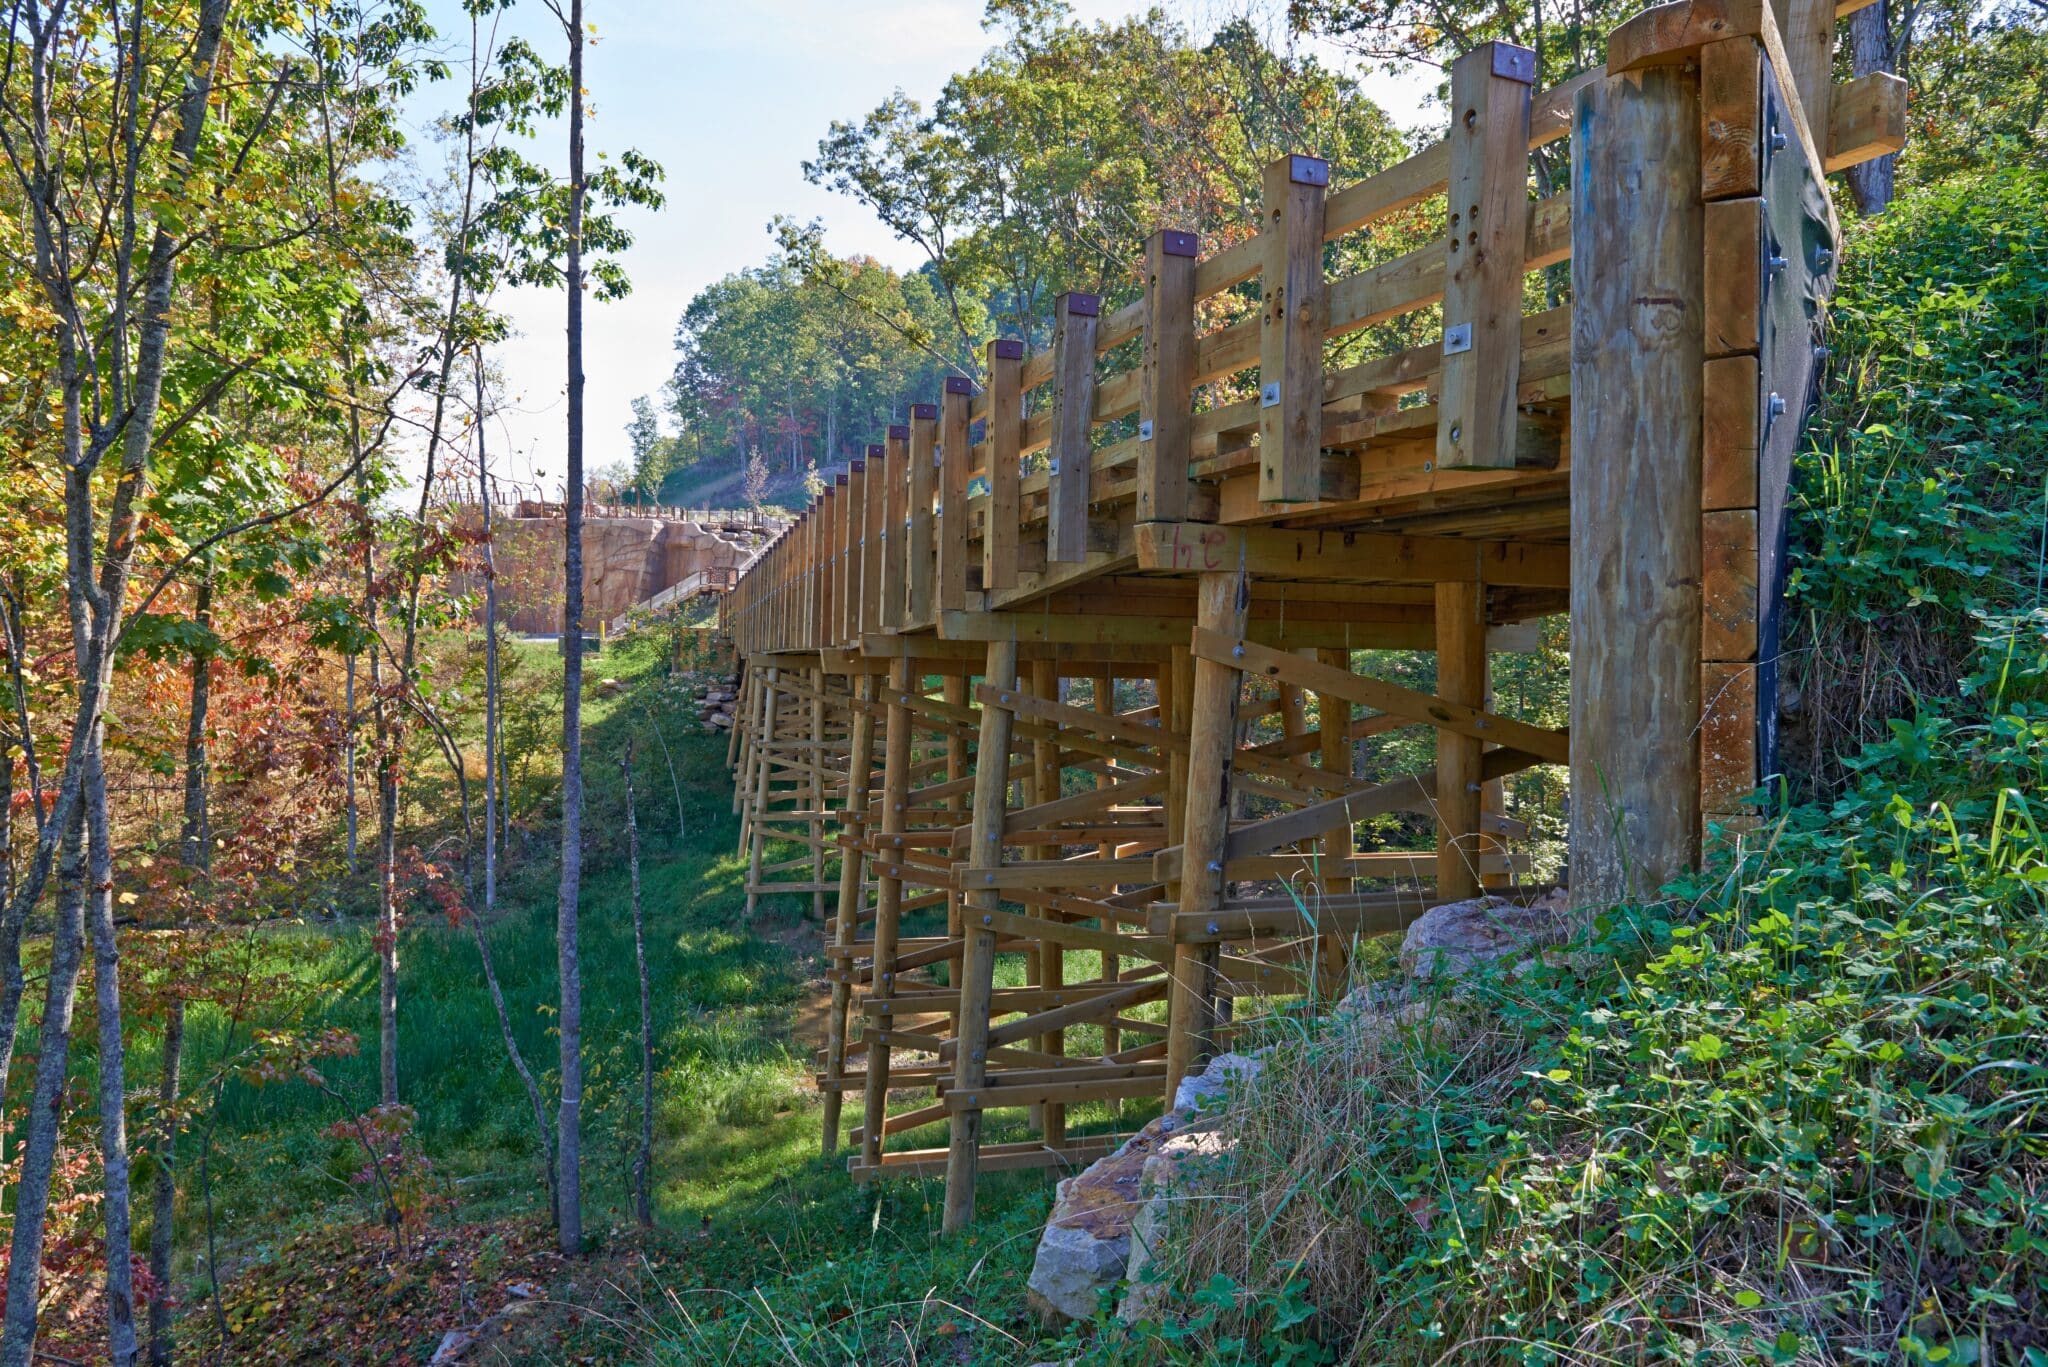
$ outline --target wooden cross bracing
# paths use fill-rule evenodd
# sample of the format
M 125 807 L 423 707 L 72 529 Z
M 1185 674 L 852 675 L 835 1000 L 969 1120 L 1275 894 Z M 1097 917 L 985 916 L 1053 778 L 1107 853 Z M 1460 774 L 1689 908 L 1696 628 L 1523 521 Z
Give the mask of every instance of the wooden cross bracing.
M 818 1058 L 828 1154 L 842 1142 L 842 1097 L 861 1096 L 849 1165 L 855 1175 L 945 1174 L 947 1228 L 970 1220 L 979 1170 L 1083 1165 L 1241 1029 L 1240 997 L 1331 999 L 1360 937 L 1395 933 L 1430 905 L 1487 890 L 1519 897 L 1527 830 L 1501 813 L 1501 780 L 1540 763 L 1570 768 L 1572 897 L 1586 906 L 1646 894 L 1750 818 L 1749 796 L 1770 773 L 1786 475 L 1817 366 L 1812 333 L 1839 249 L 1823 176 L 1901 145 L 1904 88 L 1887 77 L 1828 84 L 1832 10 L 1808 0 L 1681 0 L 1644 12 L 1610 36 L 1608 66 L 1538 91 L 1529 53 L 1490 43 L 1453 64 L 1451 136 L 1364 180 L 1303 154 L 1267 169 L 1260 232 L 1214 250 L 1171 228 L 1148 238 L 1129 301 L 1060 295 L 1048 350 L 991 342 L 980 385 L 960 376 L 848 469 L 741 577 L 720 608 L 746 667 L 731 752 L 750 896 L 832 894 L 827 1036 Z M 1532 726 L 1490 700 L 1488 662 L 1503 629 L 1570 613 L 1571 726 Z M 1333 278 L 1324 248 L 1394 214 L 1441 203 L 1437 242 Z M 1418 727 L 1436 737 L 1434 768 L 1372 782 L 1354 773 L 1360 740 Z M 1332 341 L 1418 313 L 1442 321 L 1436 341 L 1333 362 Z M 1359 670 L 1362 650 L 1434 651 L 1435 683 L 1427 691 Z M 1436 829 L 1431 850 L 1360 849 L 1360 823 L 1403 812 Z M 1564 141 L 1572 161 L 1570 195 L 1538 193 L 1529 153 Z M 1569 263 L 1569 301 L 1525 312 L 1530 274 Z M 1203 331 L 1219 294 L 1256 282 L 1257 312 Z M 940 1125 L 945 1147 L 901 1148 L 913 1131 Z

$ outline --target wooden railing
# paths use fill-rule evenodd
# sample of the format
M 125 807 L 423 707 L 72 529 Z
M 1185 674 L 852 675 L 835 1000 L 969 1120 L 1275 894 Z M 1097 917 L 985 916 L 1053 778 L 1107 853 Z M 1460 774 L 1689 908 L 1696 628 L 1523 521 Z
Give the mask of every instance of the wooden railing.
M 1434 901 L 1523 892 L 1500 780 L 1537 763 L 1570 765 L 1572 897 L 1590 905 L 1651 893 L 1697 858 L 1703 838 L 1739 838 L 1773 762 L 1780 548 L 1790 462 L 1818 365 L 1815 332 L 1841 245 L 1823 175 L 1901 144 L 1904 86 L 1889 76 L 1829 85 L 1833 0 L 1784 0 L 1784 26 L 1760 0 L 1680 0 L 1645 12 L 1610 35 L 1607 67 L 1536 92 L 1531 53 L 1490 43 L 1452 65 L 1450 135 L 1394 166 L 1345 185 L 1316 157 L 1284 156 L 1265 169 L 1260 231 L 1205 256 L 1192 234 L 1161 229 L 1145 243 L 1139 296 L 1109 310 L 1092 295 L 1060 295 L 1047 350 L 991 342 L 983 387 L 952 378 L 748 564 L 720 609 L 747 668 L 732 750 L 752 899 L 798 888 L 823 902 L 823 856 L 838 860 L 831 1033 L 819 1065 L 833 1147 L 843 1091 L 864 1093 L 856 1174 L 946 1171 L 948 1228 L 971 1214 L 976 1167 L 1068 1164 L 1110 1141 L 1065 1136 L 1066 1105 L 1171 1092 L 1228 1034 L 1218 1002 L 1235 992 L 1323 996 L 1339 983 L 1349 937 L 1393 932 Z M 1568 732 L 1500 715 L 1488 698 L 1494 631 L 1569 609 L 1572 702 Z M 1436 732 L 1436 767 L 1377 784 L 1356 776 L 1353 740 L 1414 725 Z M 1354 234 L 1440 200 L 1438 241 L 1352 270 Z M 1353 672 L 1366 647 L 1436 651 L 1433 694 Z M 1397 811 L 1422 815 L 1437 831 L 1433 850 L 1357 850 L 1355 823 Z M 983 1110 L 1034 1107 L 1037 1141 L 982 1145 Z M 783 889 L 763 854 L 771 838 L 807 845 L 808 881 Z M 1281 740 L 1252 744 L 1240 735 L 1248 685 L 1284 720 Z M 943 1119 L 948 1149 L 885 1153 L 887 1136 Z M 1570 193 L 1542 193 L 1531 153 L 1564 144 Z M 1257 312 L 1218 322 L 1217 296 L 1256 280 Z M 1000 954 L 1025 955 L 1031 988 L 992 987 Z M 1099 982 L 1065 980 L 1069 949 L 1103 956 Z M 905 914 L 941 905 L 945 933 L 902 935 Z M 933 1105 L 891 1115 L 890 1092 L 930 1084 Z M 1102 1053 L 1070 1054 L 1066 1030 L 1099 1026 Z M 1070 679 L 1092 679 L 1093 711 L 1064 701 Z M 1363 358 L 1335 346 L 1389 323 Z M 898 977 L 943 962 L 946 986 Z M 1530 279 L 1569 260 L 1571 281 Z

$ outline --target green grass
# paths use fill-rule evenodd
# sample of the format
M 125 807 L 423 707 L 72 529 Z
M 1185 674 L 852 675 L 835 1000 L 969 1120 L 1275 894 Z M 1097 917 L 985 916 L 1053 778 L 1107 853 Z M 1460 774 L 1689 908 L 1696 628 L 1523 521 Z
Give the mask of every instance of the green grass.
M 749 924 L 722 738 L 701 736 L 649 639 L 629 638 L 591 661 L 590 678 L 619 678 L 623 694 L 586 700 L 589 852 L 582 907 L 586 1055 L 585 1216 L 600 1256 L 626 1249 L 646 1257 L 628 1297 L 579 1331 L 602 1360 L 781 1362 L 907 1361 L 941 1343 L 961 1361 L 1031 1361 L 1021 1294 L 1051 1185 L 1038 1174 L 993 1174 L 982 1181 L 981 1221 L 968 1239 L 940 1239 L 938 1181 L 897 1182 L 865 1190 L 820 1155 L 820 1110 L 810 1084 L 810 1044 L 791 1033 L 818 963 L 806 898 L 769 899 Z M 259 1264 L 297 1232 L 376 1217 L 359 1148 L 331 1127 L 376 1100 L 375 969 L 366 925 L 265 929 L 241 944 L 273 992 L 257 1024 L 353 1034 L 361 1051 L 317 1064 L 347 1109 L 300 1080 L 228 1083 L 210 1164 L 226 1269 Z M 400 941 L 401 1087 L 444 1219 L 533 1219 L 546 1215 L 530 1109 L 505 1054 L 470 936 L 423 903 Z M 520 1043 L 552 1103 L 556 1084 L 555 866 L 539 854 L 510 869 L 487 930 Z M 637 1131 L 637 1008 L 618 756 L 633 735 L 658 1059 L 654 1239 L 630 1236 L 629 1163 Z M 188 1033 L 188 1076 L 206 1075 L 222 1055 L 228 1026 L 220 1008 L 196 1006 Z M 541 696 L 559 680 L 559 664 L 547 650 L 522 650 L 516 687 Z M 197 1248 L 202 1214 L 191 1139 L 180 1213 L 182 1247 Z M 678 769 L 688 835 L 677 837 L 675 796 L 649 718 L 663 717 Z M 451 810 L 454 796 L 421 774 L 411 798 L 420 808 Z M 184 1302 L 205 1314 L 202 1268 L 186 1259 Z M 155 1075 L 154 1034 L 136 1041 L 131 1075 Z M 1074 1109 L 1077 1133 L 1115 1125 L 1106 1107 Z M 892 1138 L 891 1148 L 943 1145 L 942 1126 Z M 994 1139 L 1024 1137 L 1017 1119 L 992 1126 Z M 1094 972 L 1092 957 L 1075 955 L 1073 973 Z M 1123 1124 L 1139 1124 L 1151 1111 L 1131 1107 Z

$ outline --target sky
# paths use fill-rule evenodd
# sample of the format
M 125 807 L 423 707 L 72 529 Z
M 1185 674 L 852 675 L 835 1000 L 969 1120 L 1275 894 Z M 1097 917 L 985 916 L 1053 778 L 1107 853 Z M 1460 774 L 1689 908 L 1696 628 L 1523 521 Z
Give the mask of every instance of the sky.
M 858 202 L 806 183 L 800 169 L 834 119 L 858 118 L 898 88 L 928 106 L 952 72 L 968 69 L 992 43 L 976 0 L 584 0 L 598 40 L 586 55 L 586 85 L 594 112 L 586 137 L 589 153 L 637 148 L 664 166 L 666 205 L 661 211 L 624 210 L 619 218 L 636 239 L 623 261 L 634 287 L 628 299 L 586 308 L 586 464 L 594 472 L 628 455 L 624 430 L 635 395 L 656 396 L 674 366 L 674 325 L 694 294 L 720 277 L 764 261 L 771 247 L 766 225 L 777 214 L 824 221 L 828 246 L 839 255 L 868 254 L 901 269 L 922 264 L 918 249 L 893 237 Z M 564 466 L 564 309 L 561 294 L 523 288 L 498 297 L 519 332 L 498 354 L 510 401 L 491 434 L 501 477 L 558 491 Z M 1280 34 L 1278 0 L 1159 0 L 1162 8 L 1200 35 L 1248 6 Z M 1361 76 L 1368 92 L 1403 126 L 1413 123 L 1435 75 L 1426 72 L 1411 80 Z M 514 22 L 546 56 L 562 54 L 560 31 L 545 26 L 545 7 L 529 0 L 513 11 Z M 1132 0 L 1071 0 L 1077 19 L 1111 20 L 1149 8 Z M 459 95 L 451 83 L 417 96 L 410 114 L 420 129 Z M 467 36 L 457 0 L 430 0 L 442 32 Z

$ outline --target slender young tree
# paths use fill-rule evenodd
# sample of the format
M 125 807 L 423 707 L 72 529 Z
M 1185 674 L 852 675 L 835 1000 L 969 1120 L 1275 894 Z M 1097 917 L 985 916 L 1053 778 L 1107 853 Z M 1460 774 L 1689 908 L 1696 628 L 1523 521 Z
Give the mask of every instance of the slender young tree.
M 636 1218 L 642 1230 L 653 1228 L 650 1180 L 652 1158 L 654 1062 L 650 982 L 647 961 L 641 891 L 639 848 L 632 769 L 633 745 L 629 735 L 621 755 L 630 887 L 630 898 L 639 998 L 641 1107 L 639 1142 L 632 1171 Z
M 215 579 L 210 556 L 196 589 L 193 615 L 195 643 L 189 654 L 189 698 L 184 766 L 183 814 L 180 829 L 179 858 L 191 877 L 202 879 L 209 873 L 212 847 L 208 801 L 208 727 L 211 702 L 212 612 Z M 186 1015 L 184 999 L 174 995 L 167 1005 L 158 1096 L 159 1113 L 152 1198 L 149 1261 L 152 1280 L 158 1288 L 168 1288 L 172 1273 L 176 1193 L 176 1148 Z M 171 1367 L 175 1356 L 175 1329 L 171 1298 L 161 1290 L 150 1301 L 148 1356 L 151 1367 Z
M 584 101 L 583 97 L 584 29 L 582 0 L 569 0 L 565 24 L 569 45 L 569 165 L 565 279 L 566 301 L 567 408 L 564 540 L 564 685 L 562 825 L 557 933 L 559 987 L 560 1099 L 558 1118 L 558 1238 L 564 1254 L 582 1253 L 580 1162 L 582 1088 L 579 917 L 583 792 L 581 719 L 583 571 L 584 425 L 583 322 Z
M 485 371 L 482 350 L 479 346 L 473 354 L 475 427 L 482 539 L 480 553 L 482 563 L 485 690 L 484 770 L 484 905 L 487 910 L 495 907 L 496 893 L 498 836 L 498 794 L 499 670 L 496 572 L 493 539 L 493 497 L 486 438 Z

